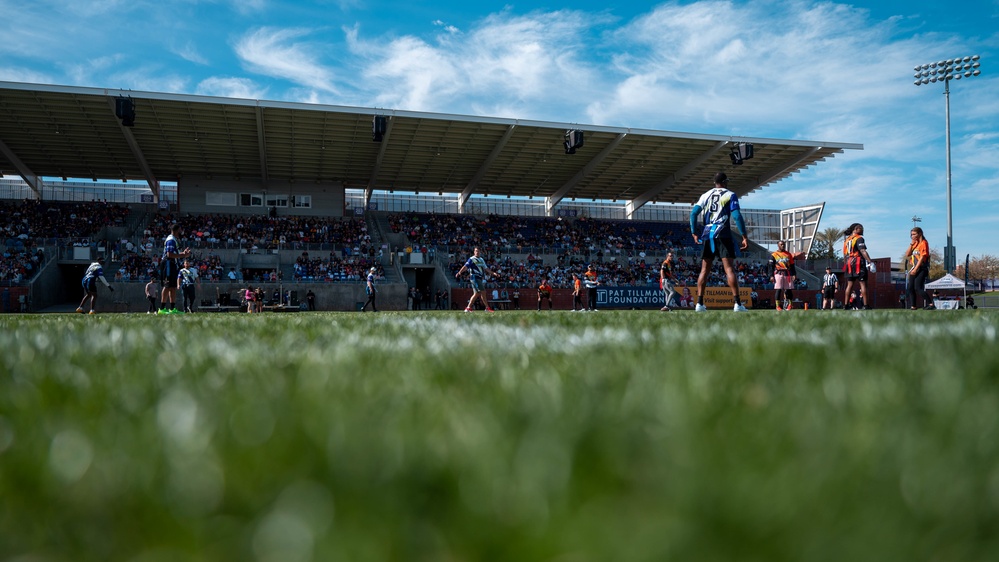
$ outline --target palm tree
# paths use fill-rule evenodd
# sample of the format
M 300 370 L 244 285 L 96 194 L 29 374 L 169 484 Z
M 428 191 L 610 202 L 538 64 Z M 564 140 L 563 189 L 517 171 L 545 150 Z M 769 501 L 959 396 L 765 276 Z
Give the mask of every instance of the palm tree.
M 837 246 L 837 242 L 843 237 L 843 233 L 841 229 L 833 227 L 828 227 L 817 233 L 814 238 L 809 258 L 813 260 L 818 259 L 835 259 L 838 257 Z

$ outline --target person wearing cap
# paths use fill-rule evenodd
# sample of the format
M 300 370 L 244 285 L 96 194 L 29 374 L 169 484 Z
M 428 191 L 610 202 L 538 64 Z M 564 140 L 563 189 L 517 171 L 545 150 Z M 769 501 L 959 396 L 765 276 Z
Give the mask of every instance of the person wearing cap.
M 366 280 L 366 288 L 367 300 L 361 309 L 361 312 L 366 312 L 367 306 L 370 304 L 372 308 L 373 312 L 378 312 L 376 305 L 376 293 L 377 293 L 374 282 L 377 270 L 376 267 L 371 267 L 368 272 Z
M 741 302 L 735 267 L 736 253 L 732 231 L 732 222 L 741 238 L 740 249 L 747 250 L 749 241 L 745 225 L 741 216 L 737 194 L 728 189 L 728 178 L 724 172 L 717 172 L 713 178 L 714 187 L 703 194 L 692 209 L 689 218 L 690 231 L 696 244 L 703 244 L 702 253 L 702 265 L 697 284 L 697 303 L 694 311 L 701 312 L 708 310 L 703 302 L 705 289 L 713 260 L 719 257 L 725 271 L 728 285 L 732 291 L 734 302 L 734 311 L 743 313 L 747 310 Z M 697 234 L 698 218 L 703 224 L 702 234 Z
M 593 312 L 597 311 L 596 305 L 597 297 L 597 287 L 600 283 L 596 269 L 594 265 L 590 264 L 583 276 L 583 282 L 587 290 L 587 296 L 588 298 L 587 307 L 589 311 Z
M 822 309 L 828 309 L 832 310 L 834 308 L 835 296 L 838 289 L 838 277 L 832 273 L 830 267 L 826 267 L 822 283 L 822 295 L 823 293 Z
M 113 293 L 114 289 L 105 278 L 103 271 L 104 258 L 99 258 L 88 267 L 82 280 L 82 284 L 85 294 L 76 312 L 83 314 L 88 298 L 90 301 L 90 307 L 89 314 L 95 314 L 97 298 L 97 288 L 96 281 L 99 280 Z

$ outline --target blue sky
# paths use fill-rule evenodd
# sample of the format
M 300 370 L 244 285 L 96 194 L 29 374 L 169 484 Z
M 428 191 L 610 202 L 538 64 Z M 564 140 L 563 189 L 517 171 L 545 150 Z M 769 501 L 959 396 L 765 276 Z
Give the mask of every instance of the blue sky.
M 918 215 L 932 247 L 942 251 L 946 240 L 944 100 L 942 83 L 915 87 L 912 76 L 914 65 L 976 53 L 982 56 L 982 76 L 951 83 L 954 241 L 959 257 L 999 253 L 999 0 L 936 1 L 800 2 L 794 0 L 641 2 L 632 0 L 531 3 L 321 0 L 0 0 L 0 80 L 374 107 L 715 134 L 862 143 L 866 150 L 849 152 L 743 198 L 743 207 L 777 209 L 826 201 L 823 228 L 863 221 L 872 255 L 898 257 L 905 251 L 912 217 Z

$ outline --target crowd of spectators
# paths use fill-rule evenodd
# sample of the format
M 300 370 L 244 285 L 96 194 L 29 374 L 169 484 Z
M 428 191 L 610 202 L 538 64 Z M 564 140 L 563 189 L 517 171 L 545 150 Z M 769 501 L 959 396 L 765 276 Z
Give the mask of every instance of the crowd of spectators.
M 144 253 L 127 251 L 121 255 L 120 266 L 114 274 L 114 281 L 146 281 L 158 275 L 160 256 L 155 256 Z M 219 255 L 213 253 L 203 254 L 197 251 L 187 260 L 191 266 L 197 269 L 201 281 L 213 282 L 226 279 L 222 261 Z
M 2 254 L 0 254 L 0 285 L 18 285 L 28 280 L 37 273 L 44 262 L 44 253 L 41 248 L 31 249 L 16 249 L 8 247 L 2 247 Z
M 294 264 L 294 280 L 300 282 L 350 282 L 361 281 L 365 279 L 368 271 L 371 267 L 376 267 L 378 277 L 384 277 L 384 271 L 379 262 L 369 255 L 358 255 L 348 254 L 339 256 L 334 252 L 330 252 L 328 258 L 312 256 L 306 251 L 297 258 Z
M 558 255 L 553 265 L 529 253 L 523 260 L 513 259 L 510 255 L 485 256 L 491 268 L 500 273 L 500 278 L 489 281 L 488 286 L 530 288 L 538 286 L 542 279 L 546 279 L 556 288 L 572 288 L 572 273 L 582 275 L 589 265 L 594 265 L 603 284 L 610 286 L 658 286 L 660 265 L 665 255 L 639 254 L 626 253 L 621 256 L 588 260 L 566 253 Z M 763 289 L 771 287 L 768 263 L 757 260 L 739 260 L 736 265 L 740 285 Z M 700 271 L 700 261 L 699 257 L 677 256 L 674 265 L 677 286 L 695 287 Z M 708 286 L 726 286 L 725 273 L 720 263 L 714 263 L 707 282 Z M 450 255 L 449 267 L 452 278 L 462 266 L 471 253 L 458 252 Z
M 210 214 L 200 215 L 189 215 L 162 214 L 155 217 L 143 234 L 140 244 L 144 247 L 148 245 L 161 246 L 171 223 L 176 222 L 182 226 L 182 236 L 179 242 L 182 247 L 240 248 L 250 251 L 293 248 L 302 248 L 307 244 L 333 244 L 359 248 L 360 252 L 367 253 L 371 240 L 365 222 L 362 218 L 349 217 L 337 218 L 313 217 L 284 217 Z
M 601 220 L 585 218 L 568 219 L 560 217 L 524 217 L 489 215 L 485 217 L 445 214 L 417 213 L 396 213 L 386 217 L 392 232 L 405 234 L 413 245 L 425 247 L 445 246 L 455 250 L 469 250 L 476 246 L 490 252 L 524 253 L 528 251 L 541 251 L 553 253 L 566 252 L 577 255 L 594 255 L 598 253 L 646 252 L 658 251 L 667 246 L 679 246 L 685 239 L 686 225 L 667 223 Z
M 88 239 L 105 227 L 123 226 L 129 211 L 127 206 L 102 202 L 92 202 L 84 203 L 26 200 L 19 202 L 0 202 L 0 240 L 9 239 L 16 239 L 24 241 L 55 238 L 66 239 Z
M 0 202 L 0 247 L 2 254 L 0 261 L 0 284 L 19 284 L 30 280 L 40 269 L 44 262 L 44 255 L 40 246 L 47 240 L 58 239 L 67 244 L 90 245 L 93 237 L 106 227 L 122 226 L 129 212 L 126 206 L 100 202 L 79 203 L 26 200 L 17 202 L 6 201 Z

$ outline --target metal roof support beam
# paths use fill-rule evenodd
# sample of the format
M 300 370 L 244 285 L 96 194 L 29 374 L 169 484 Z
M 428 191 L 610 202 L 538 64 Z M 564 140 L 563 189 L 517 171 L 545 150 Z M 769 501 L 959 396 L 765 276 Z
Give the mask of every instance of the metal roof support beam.
M 789 170 L 795 170 L 801 162 L 808 160 L 823 148 L 818 146 L 811 148 L 800 156 L 786 161 L 785 163 L 758 177 L 754 185 L 740 186 L 740 193 L 742 193 L 741 189 L 754 189 L 769 182 L 774 178 L 786 173 Z
M 488 156 L 482 163 L 474 176 L 469 182 L 460 195 L 458 202 L 458 212 L 463 214 L 466 203 L 494 162 L 500 154 L 513 135 L 516 125 L 510 124 L 504 134 L 493 149 Z
M 262 187 L 266 187 L 268 182 L 268 175 L 266 143 L 266 137 L 264 127 L 263 114 L 263 109 L 258 103 L 255 113 L 256 119 L 258 144 L 260 168 L 261 182 Z
M 130 127 L 126 126 L 119 121 L 119 127 L 132 152 L 133 156 L 140 167 L 154 197 L 154 202 L 158 203 L 160 198 L 160 186 L 159 182 L 153 173 L 146 159 L 142 150 L 134 136 Z M 113 115 L 115 112 L 115 97 L 109 97 L 108 101 Z
M 392 116 L 387 116 L 386 129 L 381 141 L 377 157 L 372 168 L 372 172 L 368 183 L 365 189 L 364 198 L 364 205 L 366 210 L 368 208 L 373 191 L 390 141 L 393 124 L 393 120 Z
M 567 194 L 573 188 L 596 168 L 626 137 L 628 133 L 619 133 L 616 137 L 574 176 L 546 200 L 546 210 L 548 216 L 553 216 L 554 208 Z
M 700 155 L 686 166 L 675 173 L 670 177 L 644 193 L 627 203 L 625 212 L 626 218 L 630 220 L 639 209 L 675 183 L 688 175 L 728 144 L 728 141 L 722 141 L 717 143 L 711 148 Z
M 15 167 L 22 178 L 28 185 L 36 195 L 36 199 L 41 200 L 41 194 L 42 180 L 17 157 L 17 155 L 0 139 L 0 151 Z

